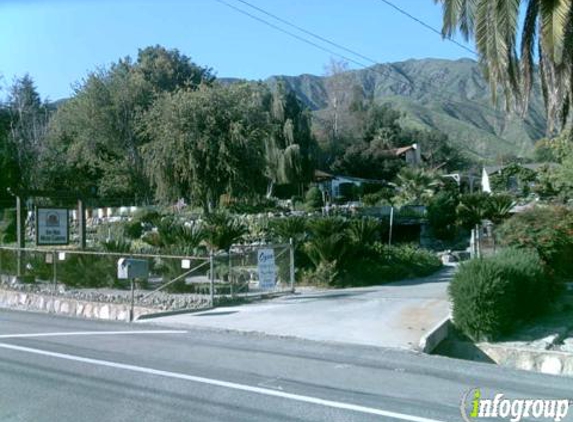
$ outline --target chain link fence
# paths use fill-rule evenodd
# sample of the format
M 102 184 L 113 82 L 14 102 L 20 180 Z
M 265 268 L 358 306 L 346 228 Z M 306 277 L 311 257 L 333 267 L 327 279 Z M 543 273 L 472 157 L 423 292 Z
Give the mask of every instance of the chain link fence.
M 294 260 L 292 246 L 287 245 L 239 246 L 233 247 L 229 253 L 218 253 L 207 256 L 190 256 L 120 253 L 64 249 L 0 247 L 0 281 L 3 288 L 93 302 L 99 302 L 130 305 L 132 318 L 136 308 L 144 308 L 146 313 L 197 310 L 262 296 L 294 291 Z M 144 265 L 146 274 L 133 279 L 119 277 L 120 259 Z

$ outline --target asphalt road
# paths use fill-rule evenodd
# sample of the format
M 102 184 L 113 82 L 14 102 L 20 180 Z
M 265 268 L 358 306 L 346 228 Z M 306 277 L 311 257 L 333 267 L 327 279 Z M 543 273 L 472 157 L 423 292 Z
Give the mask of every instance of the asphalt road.
M 573 398 L 573 379 L 515 371 L 486 364 L 456 361 L 448 358 L 421 355 L 413 352 L 364 346 L 314 342 L 298 339 L 195 329 L 182 332 L 163 327 L 140 324 L 105 323 L 30 313 L 0 310 L 0 421 L 354 421 L 462 421 L 459 409 L 461 397 L 469 388 L 482 387 L 482 396 L 499 392 L 511 397 L 530 398 Z M 566 420 L 573 420 L 573 410 Z

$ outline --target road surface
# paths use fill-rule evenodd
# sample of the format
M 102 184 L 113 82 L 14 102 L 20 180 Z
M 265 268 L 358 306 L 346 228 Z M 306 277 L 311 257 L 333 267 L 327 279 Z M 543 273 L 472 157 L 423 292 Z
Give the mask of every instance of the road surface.
M 153 319 L 154 323 L 190 328 L 204 328 L 225 329 L 295 337 L 309 340 L 330 341 L 384 347 L 415 349 L 424 335 L 450 314 L 447 288 L 455 269 L 449 266 L 431 276 L 363 288 L 355 288 L 322 292 L 309 292 L 246 305 L 214 309 L 210 311 L 169 316 Z
M 459 405 L 465 390 L 481 386 L 483 395 L 492 390 L 516 397 L 573 397 L 573 379 L 515 371 L 490 365 L 422 355 L 413 352 L 354 345 L 346 345 L 243 333 L 200 330 L 180 331 L 152 325 L 97 322 L 40 314 L 0 310 L 0 421 L 7 421 L 260 421 L 405 421 L 424 422 L 461 420 Z

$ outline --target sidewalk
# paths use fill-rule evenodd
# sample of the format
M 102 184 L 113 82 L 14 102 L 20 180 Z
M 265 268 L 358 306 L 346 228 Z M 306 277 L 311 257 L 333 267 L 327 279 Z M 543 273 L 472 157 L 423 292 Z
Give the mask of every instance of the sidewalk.
M 168 316 L 144 321 L 154 324 L 191 328 L 206 328 L 255 332 L 271 335 L 290 336 L 318 341 L 330 341 L 387 347 L 415 349 L 424 334 L 449 314 L 449 303 L 447 297 L 447 287 L 455 268 L 448 267 L 427 278 L 405 280 L 380 286 L 304 293 L 291 295 L 259 303 L 214 309 L 206 312 Z

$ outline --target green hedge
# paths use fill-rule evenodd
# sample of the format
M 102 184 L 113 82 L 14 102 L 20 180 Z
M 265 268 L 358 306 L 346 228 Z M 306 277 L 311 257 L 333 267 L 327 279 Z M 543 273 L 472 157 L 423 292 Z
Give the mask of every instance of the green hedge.
M 511 332 L 518 321 L 526 320 L 539 314 L 547 307 L 551 297 L 551 278 L 545 274 L 543 262 L 535 252 L 530 250 L 507 249 L 492 257 L 472 260 L 461 265 L 449 287 L 449 294 L 453 304 L 453 314 L 454 324 L 465 334 L 475 340 L 490 340 Z
M 374 285 L 409 278 L 424 277 L 432 274 L 441 268 L 442 264 L 438 257 L 430 251 L 408 244 L 389 247 L 381 243 L 377 242 L 371 245 L 354 245 L 353 258 L 348 260 L 342 268 L 338 282 L 342 286 L 363 286 Z

